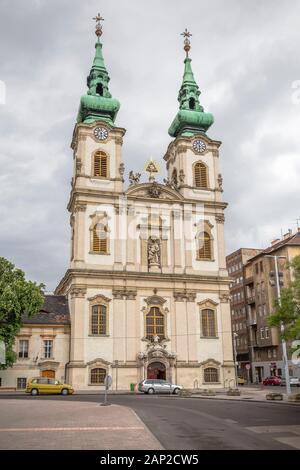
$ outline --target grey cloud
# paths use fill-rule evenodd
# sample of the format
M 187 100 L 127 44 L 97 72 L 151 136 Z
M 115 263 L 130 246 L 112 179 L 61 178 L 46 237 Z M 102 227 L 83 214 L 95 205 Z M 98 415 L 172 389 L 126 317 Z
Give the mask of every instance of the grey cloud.
M 122 102 L 117 123 L 127 129 L 123 149 L 126 170 L 143 168 L 143 161 L 151 157 L 161 160 L 170 141 L 167 130 L 178 108 L 177 96 L 182 77 L 184 55 L 180 33 L 186 26 L 193 32 L 191 53 L 194 73 L 202 92 L 201 101 L 205 108 L 214 114 L 215 122 L 208 135 L 222 141 L 220 159 L 224 181 L 224 197 L 229 203 L 226 215 L 226 233 L 227 249 L 232 250 L 244 246 L 265 246 L 270 240 L 289 228 L 299 213 L 299 194 L 296 177 L 299 173 L 299 106 L 291 103 L 291 83 L 300 78 L 297 49 L 300 35 L 298 25 L 300 6 L 296 0 L 289 2 L 289 7 L 282 1 L 263 2 L 256 0 L 247 3 L 237 0 L 188 1 L 170 0 L 149 2 L 145 0 L 88 0 L 2 0 L 0 7 L 1 26 L 0 37 L 0 78 L 7 84 L 7 105 L 0 105 L 0 182 L 1 186 L 0 215 L 0 253 L 24 269 L 29 277 L 46 283 L 48 289 L 53 289 L 68 266 L 69 248 L 69 215 L 66 210 L 73 168 L 70 144 L 80 97 L 85 91 L 85 82 L 94 56 L 94 40 L 92 18 L 98 11 L 105 17 L 103 43 L 104 58 L 111 78 L 110 87 L 112 94 Z

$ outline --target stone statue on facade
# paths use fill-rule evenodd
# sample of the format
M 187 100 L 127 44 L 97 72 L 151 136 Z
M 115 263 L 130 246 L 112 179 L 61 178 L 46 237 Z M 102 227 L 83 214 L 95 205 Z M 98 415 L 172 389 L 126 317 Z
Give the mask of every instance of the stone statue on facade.
M 156 238 L 150 237 L 148 241 L 148 263 L 149 267 L 155 266 L 160 268 L 161 264 L 161 253 L 160 240 Z
M 140 184 L 139 183 L 141 175 L 141 173 L 135 173 L 131 170 L 129 174 L 129 179 L 130 185 Z

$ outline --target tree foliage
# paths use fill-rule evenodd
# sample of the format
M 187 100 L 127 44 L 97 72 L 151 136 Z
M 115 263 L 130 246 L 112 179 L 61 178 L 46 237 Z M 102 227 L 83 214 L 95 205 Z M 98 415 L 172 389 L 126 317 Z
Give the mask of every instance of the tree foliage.
M 16 355 L 13 349 L 15 337 L 21 328 L 22 320 L 22 313 L 30 317 L 34 316 L 40 309 L 44 302 L 44 299 L 42 294 L 43 284 L 37 284 L 31 281 L 26 281 L 24 272 L 20 269 L 17 269 L 13 264 L 4 258 L 0 256 L 0 340 L 4 341 L 6 348 L 6 364 L 0 365 L 0 368 L 6 368 L 12 365 L 16 359 Z
M 293 278 L 288 287 L 281 289 L 281 299 L 280 303 L 276 300 L 273 314 L 270 317 L 269 322 L 270 326 L 280 326 L 282 321 L 285 330 L 283 336 L 287 339 L 300 339 L 300 255 L 294 258 L 288 265 L 292 270 L 293 274 Z

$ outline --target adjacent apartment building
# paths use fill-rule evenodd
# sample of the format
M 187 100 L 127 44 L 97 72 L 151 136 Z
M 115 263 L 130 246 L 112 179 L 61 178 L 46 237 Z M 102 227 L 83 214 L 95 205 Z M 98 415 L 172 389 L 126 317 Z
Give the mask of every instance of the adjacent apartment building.
M 237 353 L 238 373 L 254 382 L 260 383 L 268 375 L 284 375 L 284 368 L 280 335 L 278 327 L 269 327 L 268 318 L 273 310 L 274 302 L 277 297 L 277 292 L 275 278 L 275 264 L 277 255 L 278 270 L 281 288 L 287 286 L 291 280 L 293 275 L 292 271 L 287 265 L 295 256 L 300 255 L 300 230 L 293 234 L 290 230 L 280 239 L 274 240 L 269 247 L 263 250 L 255 250 L 241 249 L 227 256 L 227 267 L 232 278 L 231 289 L 231 310 L 232 330 Z M 289 359 L 289 371 L 291 376 L 300 376 L 300 369 Z M 287 349 L 290 351 L 290 344 Z M 238 265 L 238 269 L 233 268 Z

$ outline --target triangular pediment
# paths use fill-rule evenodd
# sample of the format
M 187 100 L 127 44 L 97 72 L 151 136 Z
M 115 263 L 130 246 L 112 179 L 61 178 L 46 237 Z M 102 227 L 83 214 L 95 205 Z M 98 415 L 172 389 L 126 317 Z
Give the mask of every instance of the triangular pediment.
M 126 190 L 126 195 L 132 197 L 137 198 L 157 200 L 183 200 L 183 196 L 177 191 L 169 186 L 157 183 L 140 183 L 142 184 L 137 184 L 129 187 L 127 191 Z

